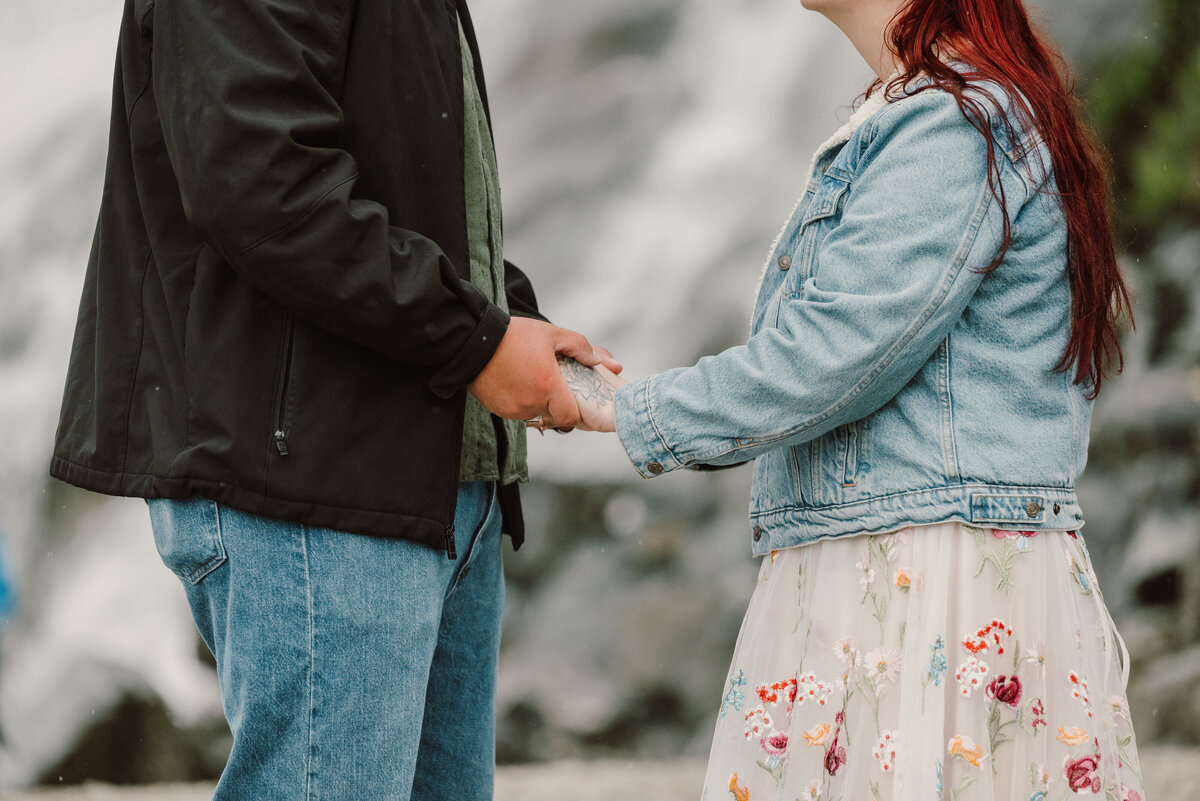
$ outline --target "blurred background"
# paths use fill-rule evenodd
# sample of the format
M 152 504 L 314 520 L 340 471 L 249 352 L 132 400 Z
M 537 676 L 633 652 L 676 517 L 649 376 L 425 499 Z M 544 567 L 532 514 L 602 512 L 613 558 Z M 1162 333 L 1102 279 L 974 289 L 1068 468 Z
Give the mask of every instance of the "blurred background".
M 752 296 L 768 245 L 802 190 L 810 153 L 848 114 L 870 74 L 836 29 L 792 0 L 472 0 L 490 87 L 504 192 L 508 254 L 531 274 L 547 314 L 618 353 L 631 377 L 683 364 L 744 340 Z M 229 745 L 211 661 L 196 636 L 181 590 L 155 554 L 143 503 L 79 492 L 47 478 L 46 470 L 81 283 L 100 194 L 120 0 L 1 1 L 0 76 L 7 122 L 0 126 L 0 541 L 0 671 L 0 789 L 48 782 L 202 780 L 218 775 Z M 1200 744 L 1200 5 L 1195 0 L 1039 0 L 1034 6 L 1075 67 L 1087 115 L 1112 153 L 1119 247 L 1136 296 L 1137 330 L 1126 333 L 1126 373 L 1108 384 L 1097 408 L 1089 467 L 1080 490 L 1088 524 L 1085 531 L 1105 595 L 1134 659 L 1130 694 L 1139 743 Z M 756 569 L 746 536 L 749 469 L 644 482 L 636 477 L 614 439 L 578 433 L 531 439 L 534 481 L 527 491 L 530 542 L 507 560 L 509 594 L 500 683 L 500 758 L 504 763 L 636 755 L 652 759 L 705 754 L 725 671 Z

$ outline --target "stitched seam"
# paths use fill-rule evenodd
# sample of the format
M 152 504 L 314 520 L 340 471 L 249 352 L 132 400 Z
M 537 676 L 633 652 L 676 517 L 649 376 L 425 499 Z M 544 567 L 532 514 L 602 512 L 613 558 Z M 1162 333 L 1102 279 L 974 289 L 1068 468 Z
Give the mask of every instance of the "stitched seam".
M 645 389 L 646 403 L 646 415 L 663 449 L 679 464 L 684 464 L 683 460 L 679 459 L 671 448 L 667 443 L 661 430 L 654 418 L 652 407 L 651 394 L 651 381 L 647 381 Z
M 814 511 L 864 506 L 883 501 L 917 495 L 926 495 L 947 492 L 958 492 L 965 489 L 979 488 L 986 489 L 995 485 L 973 483 L 960 485 L 951 485 L 919 490 L 907 490 L 881 495 L 877 495 L 855 501 L 818 505 L 813 504 L 802 506 L 791 504 L 753 512 L 749 515 L 753 518 L 772 516 L 788 512 L 808 513 Z M 1030 486 L 1025 488 L 1031 491 L 1043 491 L 1048 494 L 1057 493 L 1075 493 L 1074 488 L 1068 487 Z M 1029 492 L 998 492 L 996 493 L 987 493 L 987 497 L 996 498 L 1012 497 L 1024 498 Z
M 144 285 L 153 258 L 152 249 L 147 245 L 142 274 L 138 284 L 139 324 L 138 350 L 131 374 L 127 395 L 127 407 L 125 417 L 125 450 L 122 461 L 121 472 L 125 474 L 130 451 L 129 433 L 131 426 L 134 390 L 137 384 L 137 379 L 140 369 L 140 362 L 144 351 L 145 339 L 145 314 L 141 307 L 144 291 Z
M 315 706 L 315 674 L 316 670 L 314 604 L 309 554 L 310 535 L 308 526 L 300 526 L 302 551 L 304 562 L 307 610 L 308 616 L 308 645 L 309 659 L 308 682 L 308 746 L 305 759 L 305 800 L 313 799 L 313 790 L 315 766 L 314 748 L 316 711 Z
M 311 215 L 328 196 L 343 186 L 354 181 L 359 177 L 355 171 L 352 175 L 336 183 L 323 193 L 304 211 L 294 219 L 273 232 L 264 236 L 251 244 L 237 251 L 237 255 L 242 256 L 271 240 L 286 233 L 296 227 Z

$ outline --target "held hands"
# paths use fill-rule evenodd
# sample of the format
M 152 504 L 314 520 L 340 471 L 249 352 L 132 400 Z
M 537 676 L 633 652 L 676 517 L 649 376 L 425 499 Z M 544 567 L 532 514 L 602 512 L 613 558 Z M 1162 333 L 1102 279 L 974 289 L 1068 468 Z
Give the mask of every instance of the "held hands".
M 583 335 L 539 320 L 512 316 L 507 330 L 492 358 L 468 388 L 486 409 L 503 418 L 522 420 L 540 418 L 542 428 L 568 428 L 587 425 L 581 418 L 583 404 L 578 402 L 565 372 L 559 370 L 559 359 L 563 358 L 583 370 L 600 365 L 612 377 L 623 368 L 605 349 L 593 347 Z
M 574 358 L 559 356 L 558 363 L 562 374 L 572 393 L 578 409 L 578 421 L 575 426 L 584 430 L 607 432 L 615 432 L 615 398 L 618 388 L 628 382 L 606 367 L 604 362 L 589 367 Z M 557 419 L 543 415 L 538 421 L 530 421 L 530 425 L 539 429 L 564 427 Z

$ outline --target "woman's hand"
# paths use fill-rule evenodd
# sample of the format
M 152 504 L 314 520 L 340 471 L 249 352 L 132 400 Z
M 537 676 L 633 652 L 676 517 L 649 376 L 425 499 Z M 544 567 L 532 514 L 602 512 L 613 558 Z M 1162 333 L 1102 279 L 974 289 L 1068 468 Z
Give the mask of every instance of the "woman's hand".
M 559 368 L 578 405 L 579 417 L 576 427 L 586 430 L 608 432 L 615 432 L 615 396 L 618 388 L 627 382 L 601 364 L 591 367 L 584 365 L 572 358 L 560 355 L 558 359 Z M 538 429 L 556 428 L 555 422 L 546 415 L 529 423 Z

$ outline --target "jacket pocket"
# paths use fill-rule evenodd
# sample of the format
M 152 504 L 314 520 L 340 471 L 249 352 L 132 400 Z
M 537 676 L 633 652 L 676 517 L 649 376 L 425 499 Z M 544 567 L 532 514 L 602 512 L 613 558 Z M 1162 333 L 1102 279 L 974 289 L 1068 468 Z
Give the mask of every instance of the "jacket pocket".
M 836 168 L 830 168 L 825 174 L 802 218 L 801 227 L 802 232 L 816 221 L 835 216 L 840 212 L 843 199 L 849 187 L 851 176 Z
M 843 426 L 844 450 L 842 462 L 842 487 L 854 487 L 857 483 L 859 444 L 861 436 L 861 420 Z
M 185 500 L 151 499 L 147 500 L 156 548 L 164 564 L 181 579 L 191 584 L 198 584 L 226 561 L 226 554 L 221 536 L 218 505 L 213 501 L 201 497 Z

